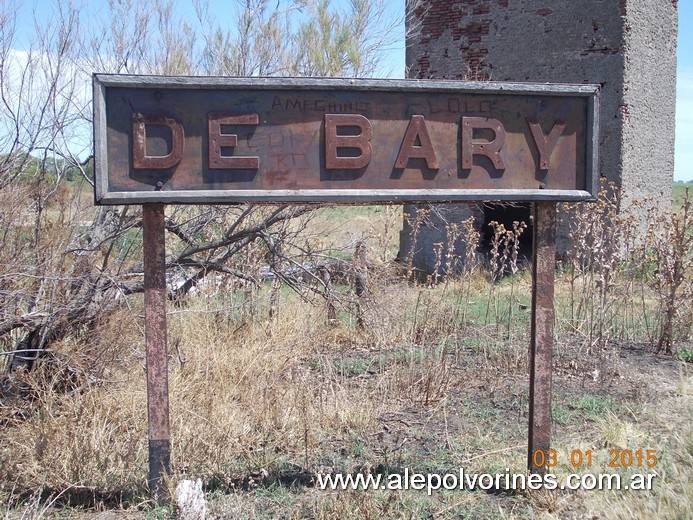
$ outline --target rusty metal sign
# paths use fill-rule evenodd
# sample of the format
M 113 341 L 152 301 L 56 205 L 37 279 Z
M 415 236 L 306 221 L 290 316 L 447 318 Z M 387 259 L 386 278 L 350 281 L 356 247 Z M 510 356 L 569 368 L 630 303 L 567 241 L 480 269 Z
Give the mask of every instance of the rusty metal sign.
M 528 449 L 528 469 L 538 472 L 546 471 L 534 455 L 549 450 L 551 435 L 551 372 L 556 201 L 593 199 L 597 192 L 598 87 L 593 85 L 550 85 L 433 81 L 315 79 L 262 79 L 146 77 L 145 76 L 94 75 L 95 195 L 96 204 L 143 204 L 150 490 L 155 501 L 166 497 L 165 477 L 169 474 L 171 449 L 169 425 L 165 279 L 164 203 L 318 202 L 403 202 L 485 200 L 534 201 L 534 236 Z
M 597 190 L 598 87 L 593 85 L 550 85 L 454 81 L 158 77 L 96 74 L 94 78 L 94 108 L 96 175 L 95 198 L 98 204 L 288 202 L 404 202 L 482 200 L 551 201 L 592 199 Z

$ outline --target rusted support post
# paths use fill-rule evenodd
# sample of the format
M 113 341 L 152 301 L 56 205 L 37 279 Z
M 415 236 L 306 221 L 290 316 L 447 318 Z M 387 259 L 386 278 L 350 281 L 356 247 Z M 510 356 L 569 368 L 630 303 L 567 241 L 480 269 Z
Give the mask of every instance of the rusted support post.
M 547 455 L 551 442 L 552 355 L 553 345 L 554 305 L 555 250 L 556 234 L 556 204 L 552 202 L 534 202 L 533 241 L 532 293 L 531 330 L 529 361 L 529 376 L 530 380 L 529 397 L 528 460 L 528 470 L 533 473 L 543 473 L 546 469 Z M 535 455 L 537 449 L 542 452 Z
M 165 478 L 170 472 L 170 450 L 167 338 L 166 303 L 166 265 L 164 215 L 164 204 L 143 204 L 144 289 L 147 391 L 150 497 L 159 503 L 168 500 Z

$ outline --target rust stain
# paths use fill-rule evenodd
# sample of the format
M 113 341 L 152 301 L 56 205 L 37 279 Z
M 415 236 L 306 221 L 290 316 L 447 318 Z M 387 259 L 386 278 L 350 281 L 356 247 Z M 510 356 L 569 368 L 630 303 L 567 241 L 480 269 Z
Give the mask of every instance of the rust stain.
M 554 298 L 555 245 L 556 229 L 556 204 L 552 202 L 539 202 L 534 204 L 532 288 L 532 315 L 529 360 L 530 368 L 528 469 L 533 473 L 545 473 L 546 466 L 536 467 L 534 454 L 538 449 L 546 453 L 550 449 L 551 439 L 552 352 L 553 348 Z
M 164 204 L 144 204 L 143 209 L 144 286 L 147 395 L 149 455 L 149 472 L 150 492 L 153 499 L 160 500 L 166 496 L 165 478 L 170 472 L 170 437 L 169 414 L 166 297 L 166 278 L 164 211 Z

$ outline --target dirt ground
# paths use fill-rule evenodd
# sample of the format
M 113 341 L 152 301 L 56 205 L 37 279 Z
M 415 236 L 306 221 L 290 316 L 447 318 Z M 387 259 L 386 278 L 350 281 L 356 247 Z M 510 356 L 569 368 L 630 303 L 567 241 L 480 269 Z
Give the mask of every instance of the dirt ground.
M 680 473 L 678 480 L 672 476 L 667 483 L 634 499 L 627 491 L 564 491 L 545 495 L 511 491 L 460 491 L 452 494 L 414 497 L 396 494 L 366 507 L 375 492 L 331 492 L 316 490 L 314 476 L 298 466 L 272 475 L 248 475 L 208 489 L 209 513 L 214 518 L 374 518 L 380 517 L 403 518 L 639 518 L 651 509 L 651 518 L 685 518 L 685 510 L 678 513 L 676 507 L 661 508 L 669 490 L 691 499 L 691 481 L 679 478 L 690 476 L 693 445 L 691 422 L 693 418 L 693 367 L 670 357 L 654 355 L 648 346 L 636 344 L 614 345 L 599 353 L 582 351 L 577 341 L 560 342 L 555 350 L 553 384 L 553 444 L 563 461 L 571 450 L 593 450 L 596 465 L 605 471 L 611 449 L 657 449 L 659 477 Z M 475 471 L 484 472 L 521 471 L 526 459 L 528 378 L 521 357 L 510 371 L 507 366 L 493 367 L 493 356 L 462 347 L 444 353 L 449 359 L 439 394 L 430 396 L 430 402 L 413 402 L 407 397 L 378 418 L 377 426 L 363 438 L 335 437 L 326 440 L 319 453 L 334 453 L 317 464 L 325 474 L 345 466 L 354 472 L 381 474 L 403 473 L 405 466 L 421 472 Z M 362 349 L 347 354 L 353 385 L 376 385 L 394 353 Z M 174 513 L 165 507 L 146 511 L 117 508 L 100 512 L 58 509 L 43 511 L 46 517 L 101 519 L 166 517 Z M 335 362 L 345 365 L 345 354 L 336 354 Z M 555 473 L 565 473 L 570 467 L 560 463 Z M 626 475 L 644 468 L 620 468 Z M 609 430 L 616 424 L 622 426 L 621 432 Z M 681 447 L 677 443 L 684 443 L 684 453 L 675 453 Z

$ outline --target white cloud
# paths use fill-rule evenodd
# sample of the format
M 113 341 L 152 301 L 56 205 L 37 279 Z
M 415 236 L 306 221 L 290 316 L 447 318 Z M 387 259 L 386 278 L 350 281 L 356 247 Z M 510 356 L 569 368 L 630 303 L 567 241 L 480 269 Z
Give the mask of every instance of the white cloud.
M 9 49 L 2 64 L 0 89 L 7 104 L 0 105 L 0 154 L 17 148 L 25 150 L 45 146 L 69 151 L 78 156 L 87 156 L 91 151 L 91 128 L 88 121 L 91 111 L 91 78 L 66 57 L 59 58 L 53 55 L 36 51 Z

